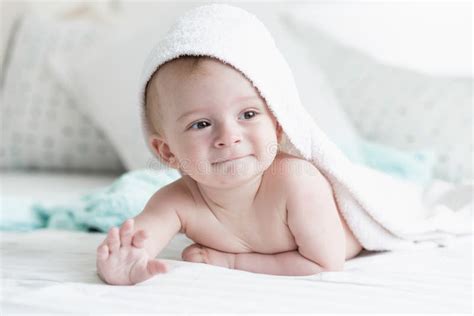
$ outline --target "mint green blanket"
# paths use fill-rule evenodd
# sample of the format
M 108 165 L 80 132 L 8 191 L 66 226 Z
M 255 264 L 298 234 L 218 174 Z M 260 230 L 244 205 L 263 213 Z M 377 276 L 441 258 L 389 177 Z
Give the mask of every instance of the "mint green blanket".
M 126 172 L 107 187 L 92 191 L 67 204 L 52 206 L 47 206 L 31 199 L 0 196 L 1 213 L 0 230 L 7 231 L 27 231 L 39 228 L 53 228 L 58 229 L 107 232 L 112 226 L 119 226 L 126 219 L 137 215 L 144 207 L 148 200 L 157 190 L 179 178 L 180 174 L 176 171 L 171 169 L 159 171 L 148 169 Z
M 180 177 L 178 172 L 170 169 L 159 171 L 148 169 L 126 172 L 109 186 L 94 191 L 64 205 L 46 206 L 31 199 L 22 199 L 11 197 L 0 196 L 1 215 L 0 222 L 0 231 L 27 231 L 40 228 L 54 228 L 59 229 L 106 232 L 113 226 L 120 226 L 123 221 L 138 214 L 144 207 L 149 198 L 162 187 L 174 181 Z M 432 170 L 436 158 L 433 152 L 427 151 L 410 153 L 367 141 L 361 141 L 359 145 L 360 151 L 356 153 L 352 152 L 346 154 L 353 161 L 420 184 L 426 184 L 432 177 Z

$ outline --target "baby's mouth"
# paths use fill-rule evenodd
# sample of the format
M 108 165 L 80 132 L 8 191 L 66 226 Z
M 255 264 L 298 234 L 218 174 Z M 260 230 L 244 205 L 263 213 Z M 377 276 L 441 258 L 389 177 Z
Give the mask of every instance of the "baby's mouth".
M 247 155 L 243 156 L 240 156 L 236 157 L 223 160 L 211 163 L 214 165 L 223 164 L 225 163 L 234 161 L 247 157 Z

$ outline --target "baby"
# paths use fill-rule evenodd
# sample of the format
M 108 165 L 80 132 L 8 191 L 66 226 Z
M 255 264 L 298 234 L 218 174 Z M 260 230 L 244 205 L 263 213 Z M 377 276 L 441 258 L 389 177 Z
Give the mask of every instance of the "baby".
M 183 233 L 195 242 L 182 252 L 182 260 L 259 273 L 294 276 L 309 275 L 325 271 L 341 271 L 346 260 L 352 258 L 363 249 L 340 214 L 330 183 L 311 162 L 278 150 L 283 131 L 267 104 L 246 76 L 231 66 L 211 57 L 182 56 L 162 64 L 153 75 L 146 88 L 146 119 L 153 132 L 149 138 L 150 146 L 156 155 L 169 166 L 180 171 L 182 177 L 156 192 L 139 215 L 124 222 L 120 228 L 113 227 L 97 250 L 97 273 L 104 282 L 116 285 L 129 285 L 139 283 L 167 270 L 166 264 L 155 258 L 177 233 Z

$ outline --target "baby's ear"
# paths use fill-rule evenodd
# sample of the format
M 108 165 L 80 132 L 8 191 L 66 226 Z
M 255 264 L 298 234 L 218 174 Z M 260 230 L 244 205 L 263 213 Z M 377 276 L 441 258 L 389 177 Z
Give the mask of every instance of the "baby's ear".
M 278 122 L 277 120 L 276 125 L 277 141 L 279 143 L 280 143 L 283 135 L 283 130 L 281 126 Z
M 175 156 L 171 151 L 169 146 L 166 141 L 163 137 L 157 134 L 153 134 L 149 136 L 149 143 L 152 150 L 154 154 L 170 167 L 173 168 L 178 169 L 178 162 Z

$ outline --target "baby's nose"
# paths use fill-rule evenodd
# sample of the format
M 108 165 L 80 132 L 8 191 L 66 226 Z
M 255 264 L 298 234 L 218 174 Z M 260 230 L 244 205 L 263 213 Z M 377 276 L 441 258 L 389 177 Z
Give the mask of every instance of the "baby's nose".
M 223 127 L 215 141 L 215 147 L 220 148 L 230 146 L 237 144 L 241 142 L 241 137 L 239 132 L 234 128 Z
M 221 139 L 216 142 L 216 147 L 220 148 L 230 146 L 237 143 L 240 143 L 240 138 L 234 137 L 235 138 L 230 138 L 226 140 L 221 140 Z

